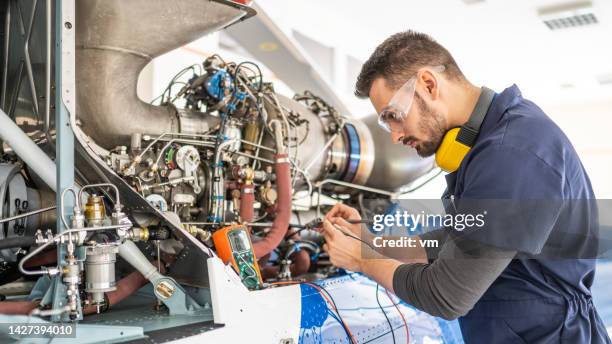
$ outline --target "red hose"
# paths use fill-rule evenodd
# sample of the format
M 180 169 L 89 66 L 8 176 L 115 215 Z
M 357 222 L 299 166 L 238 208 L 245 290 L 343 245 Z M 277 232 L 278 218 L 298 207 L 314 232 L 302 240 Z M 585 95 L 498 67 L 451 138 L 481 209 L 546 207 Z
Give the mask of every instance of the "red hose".
M 129 296 L 145 285 L 148 282 L 141 273 L 136 271 L 131 273 L 122 279 L 117 283 L 117 289 L 114 291 L 106 293 L 110 306 L 115 305 Z M 37 301 L 6 301 L 0 302 L 0 314 L 15 315 L 27 315 L 38 306 L 40 301 L 36 300 Z M 83 310 L 83 314 L 93 314 L 97 311 L 95 306 L 86 306 Z
M 299 249 L 296 253 L 292 254 L 289 258 L 292 260 L 292 264 L 290 266 L 290 270 L 293 276 L 297 276 L 305 273 L 309 270 L 311 262 L 310 255 L 307 251 L 303 249 Z M 301 236 L 297 233 L 292 234 L 294 235 L 289 235 L 288 238 L 295 241 L 301 241 Z
M 57 250 L 54 248 L 43 252 L 33 257 L 24 264 L 24 267 L 29 268 L 38 267 L 51 264 L 56 264 L 57 260 Z
M 241 186 L 240 203 L 240 217 L 243 222 L 252 222 L 254 218 L 254 184 L 244 184 Z
M 13 315 L 26 315 L 28 314 L 37 307 L 40 301 L 36 300 L 37 301 L 4 301 L 0 302 L 0 314 Z
M 142 287 L 147 284 L 148 280 L 139 272 L 135 271 L 120 280 L 117 284 L 117 289 L 113 291 L 105 293 L 107 297 L 109 303 L 109 307 L 112 307 L 132 294 Z M 96 307 L 92 305 L 83 308 L 83 314 L 86 315 L 91 314 L 95 314 L 97 311 Z
M 40 302 L 39 300 L 29 301 L 25 301 L 4 301 L 0 302 L 0 314 L 15 315 L 27 315 L 38 306 Z M 44 252 L 34 257 L 25 264 L 26 268 L 39 267 L 45 265 L 54 264 L 57 260 L 57 252 L 55 248 Z
M 290 265 L 291 276 L 294 277 L 305 273 L 309 271 L 310 265 L 310 256 L 306 250 L 301 249 L 297 252 L 293 254 L 289 257 L 292 261 Z M 280 269 L 278 265 L 274 266 L 265 266 L 262 270 L 262 278 L 265 279 L 274 278 L 278 276 Z
M 310 265 L 310 257 L 309 253 L 305 250 L 301 249 L 292 257 L 293 262 L 290 267 L 290 270 L 293 276 L 297 276 L 305 273 L 309 271 Z
M 111 292 L 106 293 L 109 303 L 109 307 L 117 304 L 129 296 L 148 283 L 148 281 L 139 271 L 135 271 L 120 280 L 117 284 L 117 289 Z M 15 315 L 27 315 L 40 304 L 40 300 L 34 301 L 4 301 L 0 302 L 0 314 Z M 96 313 L 97 311 L 96 306 L 87 306 L 83 308 L 83 314 L 87 315 Z M 162 264 L 162 273 L 164 273 L 165 269 Z
M 119 281 L 116 286 L 116 290 L 105 293 L 109 303 L 108 308 L 112 307 L 131 295 L 149 282 L 139 271 L 134 271 Z M 87 315 L 96 313 L 97 311 L 96 306 L 88 306 L 83 308 L 83 314 Z M 161 273 L 165 274 L 165 268 L 163 264 L 161 266 Z M 157 262 L 155 261 L 150 262 L 157 266 Z
M 277 154 L 275 157 L 275 170 L 278 196 L 277 203 L 277 212 L 271 228 L 267 235 L 259 241 L 253 243 L 254 251 L 256 257 L 262 257 L 273 251 L 281 242 L 287 232 L 291 215 L 292 199 L 291 180 L 289 162 L 287 158 L 287 154 Z

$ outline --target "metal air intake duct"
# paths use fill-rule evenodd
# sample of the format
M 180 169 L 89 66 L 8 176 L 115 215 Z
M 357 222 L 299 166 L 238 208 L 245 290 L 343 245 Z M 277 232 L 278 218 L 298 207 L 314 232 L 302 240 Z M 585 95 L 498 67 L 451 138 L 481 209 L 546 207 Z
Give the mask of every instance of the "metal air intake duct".
M 138 77 L 142 69 L 154 58 L 212 32 L 216 31 L 245 17 L 249 8 L 229 1 L 189 0 L 172 1 L 158 0 L 88 0 L 77 2 L 76 66 L 77 88 L 77 113 L 84 132 L 90 136 L 101 146 L 109 148 L 128 143 L 130 135 L 134 133 L 160 134 L 168 131 L 178 132 L 201 131 L 207 124 L 201 116 L 197 121 L 190 120 L 194 114 L 176 112 L 175 108 L 168 106 L 154 106 L 140 100 L 136 95 Z

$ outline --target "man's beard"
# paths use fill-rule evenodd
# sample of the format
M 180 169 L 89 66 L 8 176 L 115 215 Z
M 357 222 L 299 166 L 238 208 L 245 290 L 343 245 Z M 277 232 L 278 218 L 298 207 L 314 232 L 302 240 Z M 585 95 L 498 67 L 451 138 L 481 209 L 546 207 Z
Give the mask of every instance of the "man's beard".
M 417 154 L 422 157 L 429 157 L 436 153 L 437 150 L 441 143 L 446 131 L 446 120 L 442 115 L 432 110 L 417 93 L 415 96 L 416 103 L 421 114 L 418 126 L 420 130 L 428 140 L 419 143 L 416 147 Z

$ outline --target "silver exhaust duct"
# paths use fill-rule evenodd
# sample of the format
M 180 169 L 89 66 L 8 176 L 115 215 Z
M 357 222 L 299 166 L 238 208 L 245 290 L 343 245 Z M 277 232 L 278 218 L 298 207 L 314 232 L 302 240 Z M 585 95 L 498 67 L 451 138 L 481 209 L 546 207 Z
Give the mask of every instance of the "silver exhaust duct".
M 205 131 L 208 124 L 199 116 L 198 121 L 192 120 L 194 114 L 180 113 L 171 106 L 154 106 L 139 99 L 136 93 L 138 77 L 142 69 L 154 58 L 231 24 L 245 17 L 250 9 L 230 1 L 190 0 L 167 1 L 163 0 L 88 0 L 76 2 L 76 45 L 77 113 L 84 132 L 106 149 L 129 143 L 130 136 L 134 133 L 160 134 L 166 132 Z

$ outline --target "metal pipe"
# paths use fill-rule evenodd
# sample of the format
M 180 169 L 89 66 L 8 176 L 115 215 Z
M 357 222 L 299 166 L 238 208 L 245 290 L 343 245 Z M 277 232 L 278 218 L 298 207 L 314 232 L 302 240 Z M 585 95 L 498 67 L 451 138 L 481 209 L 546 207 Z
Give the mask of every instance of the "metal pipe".
M 44 131 L 47 142 L 51 147 L 55 148 L 50 132 L 51 92 L 51 72 L 52 38 L 52 25 L 53 21 L 52 10 L 52 0 L 46 0 L 46 50 L 45 73 L 45 108 Z
M 275 140 L 276 150 L 277 154 L 285 154 L 285 147 L 283 141 L 282 123 L 277 120 L 271 120 L 270 125 L 273 129 Z
M 306 165 L 303 169 L 306 175 L 307 173 L 308 175 L 310 169 L 314 164 L 316 162 L 321 158 L 324 152 L 327 152 L 327 150 L 337 137 L 339 132 L 333 134 L 329 140 L 327 141 L 322 150 L 321 150 L 313 157 L 311 159 Z
M 26 270 L 24 267 L 25 262 L 34 256 L 42 251 L 56 241 L 50 240 L 45 243 L 26 255 L 19 263 L 18 266 L 20 272 L 26 275 L 43 275 L 47 274 L 52 275 L 58 274 L 59 270 L 57 267 L 53 269 L 42 268 L 38 270 Z
M 222 169 L 220 165 L 221 161 L 221 155 L 223 150 L 226 147 L 231 145 L 238 141 L 237 139 L 229 139 L 219 144 L 216 151 L 213 167 L 213 177 L 214 179 L 212 187 L 211 200 L 211 213 L 213 217 L 213 222 L 221 222 L 225 215 L 224 202 L 223 198 L 224 192 L 224 178 Z
M 99 187 L 108 187 L 112 188 L 115 192 L 115 209 L 121 209 L 120 194 L 118 189 L 116 185 L 109 183 L 101 183 L 97 184 L 93 184 L 87 185 L 82 187 L 79 192 L 77 201 L 80 201 L 82 198 L 84 190 L 87 189 Z
M 60 315 L 64 313 L 70 312 L 71 310 L 70 305 L 69 307 L 68 305 L 60 308 L 55 308 L 42 310 L 38 308 L 36 308 L 28 315 L 32 316 L 47 317 L 49 316 Z
M 62 223 L 66 229 L 70 227 L 66 221 L 64 211 L 65 213 L 65 208 L 64 204 L 65 194 L 70 191 L 73 195 L 74 201 L 75 203 L 74 208 L 75 212 L 78 211 L 80 212 L 80 199 L 78 199 L 77 194 L 77 193 L 74 189 L 69 187 L 63 190 L 60 196 L 60 218 L 62 222 Z
M 153 139 L 152 140 L 149 144 L 135 159 L 142 159 L 142 158 L 146 152 L 150 150 L 155 143 L 162 140 L 165 136 L 187 136 L 192 137 L 209 138 L 214 139 L 217 137 L 213 135 L 197 134 L 184 134 L 176 132 L 177 133 L 171 132 L 165 132 Z M 146 141 L 151 140 L 151 136 L 149 135 L 144 135 L 143 137 L 143 141 Z M 166 141 L 168 140 L 163 140 Z
M 2 93 L 0 99 L 1 108 L 5 110 L 6 102 L 6 97 L 8 74 L 8 57 L 10 45 L 10 41 L 11 15 L 11 8 L 10 1 L 7 1 L 7 10 L 5 20 L 5 34 L 4 55 L 2 81 Z
M 261 147 L 260 149 L 260 147 L 262 144 L 264 133 L 265 132 L 264 128 L 261 128 L 260 131 L 258 140 L 258 144 L 254 154 L 255 157 L 259 157 Z M 256 165 L 258 161 L 259 160 L 254 159 L 253 158 L 253 162 L 251 166 L 254 171 L 257 167 Z M 274 149 L 272 149 L 272 152 L 274 152 Z
M 29 167 L 54 191 L 56 191 L 56 168 L 55 164 L 17 125 L 3 110 L 0 110 L 0 139 L 4 140 Z
M 59 271 L 59 267 L 41 269 L 39 270 L 26 270 L 24 267 L 25 263 L 34 256 L 39 253 L 47 247 L 59 240 L 60 237 L 64 235 L 71 235 L 71 234 L 83 231 L 87 232 L 111 229 L 119 229 L 127 227 L 126 225 L 110 225 L 108 226 L 93 227 L 77 228 L 67 228 L 67 230 L 57 234 L 51 239 L 47 241 L 43 244 L 27 255 L 19 262 L 18 267 L 21 272 L 26 275 L 42 275 L 46 274 L 53 275 L 57 274 Z
M 198 226 L 196 225 L 205 226 L 214 225 L 218 224 L 223 226 L 227 225 L 236 224 L 232 222 L 213 223 L 215 222 L 183 222 L 180 224 L 187 225 L 191 225 Z M 269 227 L 273 224 L 270 222 L 264 222 L 266 223 L 258 222 L 247 222 L 245 223 L 247 226 L 260 227 Z
M 14 90 L 8 109 L 7 113 L 11 116 L 14 114 L 17 104 L 17 102 L 19 98 L 19 92 L 16 90 L 20 90 L 21 88 L 23 77 L 24 62 L 22 59 L 19 64 L 17 75 L 17 81 Z
M 23 15 L 20 2 L 18 1 L 13 1 L 17 4 L 16 9 L 17 9 L 16 18 L 22 19 L 17 21 L 17 22 L 19 25 L 20 33 L 22 36 L 26 34 L 26 29 L 24 24 Z
M 286 127 L 287 131 L 287 148 L 289 148 L 292 141 L 294 142 L 294 155 L 293 160 L 297 160 L 299 153 L 299 146 L 296 127 L 291 125 L 286 115 L 282 105 L 280 103 L 276 94 L 273 92 L 272 96 L 280 114 Z M 291 186 L 293 187 L 295 185 L 296 177 L 295 179 L 296 174 L 294 172 L 291 177 Z M 289 156 L 287 157 L 291 160 Z M 280 152 L 277 154 L 281 154 Z
M 274 164 L 274 161 L 267 159 L 259 157 L 254 156 L 250 154 L 237 151 L 233 152 L 230 152 L 230 154 L 234 154 L 242 156 L 256 160 L 264 162 L 271 164 Z
M 197 140 L 189 139 L 181 139 L 175 138 L 177 139 L 159 139 L 160 142 L 173 142 L 190 144 L 203 146 L 207 147 L 214 148 L 214 142 L 210 141 Z
M 316 184 L 318 189 L 317 196 L 317 208 L 316 206 L 317 213 L 317 217 L 321 217 L 320 206 L 320 198 L 322 191 L 323 185 L 328 184 L 334 184 L 346 187 L 360 190 L 379 194 L 384 195 L 390 198 L 397 198 L 398 193 L 393 192 L 389 192 L 384 190 L 368 187 L 351 183 L 330 179 L 326 179 Z
M 266 150 L 270 152 L 275 152 L 275 149 L 256 143 L 248 141 L 249 140 L 240 139 L 240 140 L 242 143 L 250 145 L 256 147 L 260 149 Z M 259 139 L 259 142 L 261 142 L 261 139 Z
M 32 9 L 24 46 L 25 65 L 26 69 L 31 92 L 32 96 L 32 102 L 36 116 L 39 120 L 39 111 L 38 98 L 34 78 L 31 60 L 29 50 L 30 39 L 31 39 L 38 0 L 33 1 Z
M 142 185 L 142 190 L 147 191 L 153 188 L 165 186 L 169 185 L 174 186 L 175 186 L 181 183 L 186 182 L 194 181 L 196 177 L 192 176 L 187 176 L 189 177 L 184 177 L 173 179 L 167 182 L 158 183 L 154 184 L 148 184 Z
M 221 157 L 222 151 L 227 147 L 239 141 L 236 139 L 229 139 L 219 144 L 215 157 L 214 163 L 217 164 L 221 161 Z
M 158 270 L 137 247 L 134 242 L 130 241 L 126 241 L 121 245 L 119 247 L 119 255 L 133 267 L 143 275 L 148 281 L 156 280 L 162 277 Z
M 395 198 L 398 194 L 398 193 L 386 191 L 381 189 L 374 188 L 360 185 L 341 181 L 332 179 L 326 179 L 316 184 L 320 192 L 323 185 L 328 184 L 334 184 L 346 187 L 360 190 L 379 194 L 387 196 L 391 198 Z
M 22 218 L 34 215 L 45 212 L 51 210 L 56 209 L 56 206 L 52 206 L 48 207 L 36 210 L 26 213 L 24 213 L 7 218 L 4 218 L 0 219 L 0 224 L 13 221 Z
M 168 134 L 163 134 L 155 139 L 153 143 L 160 141 L 165 142 L 173 142 L 190 143 L 194 144 L 201 143 L 205 144 L 209 143 L 212 144 L 214 143 L 200 140 L 188 139 L 180 139 L 176 138 L 170 139 L 162 138 Z M 241 139 L 237 139 L 242 143 L 250 145 L 271 152 L 275 152 L 275 149 L 256 143 L 247 140 Z M 201 137 L 214 139 L 217 137 L 213 135 L 182 134 L 178 133 L 174 133 L 170 135 L 178 136 L 197 137 Z M 150 145 L 146 148 L 150 148 L 151 144 Z
M 155 141 L 168 142 L 173 143 L 171 142 L 183 143 L 192 145 L 197 146 L 201 146 L 205 147 L 214 148 L 214 144 L 209 142 L 203 141 L 184 139 L 165 139 L 159 138 Z M 261 161 L 266 163 L 273 164 L 275 161 L 238 151 L 233 152 L 228 153 L 246 157 L 255 160 Z M 242 140 L 238 140 L 244 143 L 253 145 L 253 146 L 257 147 L 258 145 L 248 141 Z M 273 151 L 275 150 L 268 147 L 262 146 L 260 147 L 265 150 Z M 160 154 L 156 160 L 156 164 L 160 164 L 159 163 L 161 159 L 162 153 Z M 166 151 L 164 150 L 170 145 L 165 145 L 161 152 Z M 148 147 L 144 150 L 146 150 L 150 147 Z M 185 135 L 188 136 L 193 136 L 191 135 Z
M 174 142 L 183 143 L 199 146 L 214 148 L 214 144 L 207 142 L 194 140 L 182 139 L 157 139 L 157 141 L 169 142 L 170 143 Z M 238 151 L 234 152 L 230 152 L 228 153 L 246 157 L 252 159 L 272 164 L 275 161 L 259 157 L 246 153 Z M 257 146 L 257 144 L 252 143 L 248 141 L 240 140 L 241 142 Z M 156 161 L 156 164 L 159 164 L 162 154 L 160 153 Z M 165 145 L 161 152 L 163 152 L 170 145 Z M 267 150 L 274 151 L 273 149 L 263 146 Z

